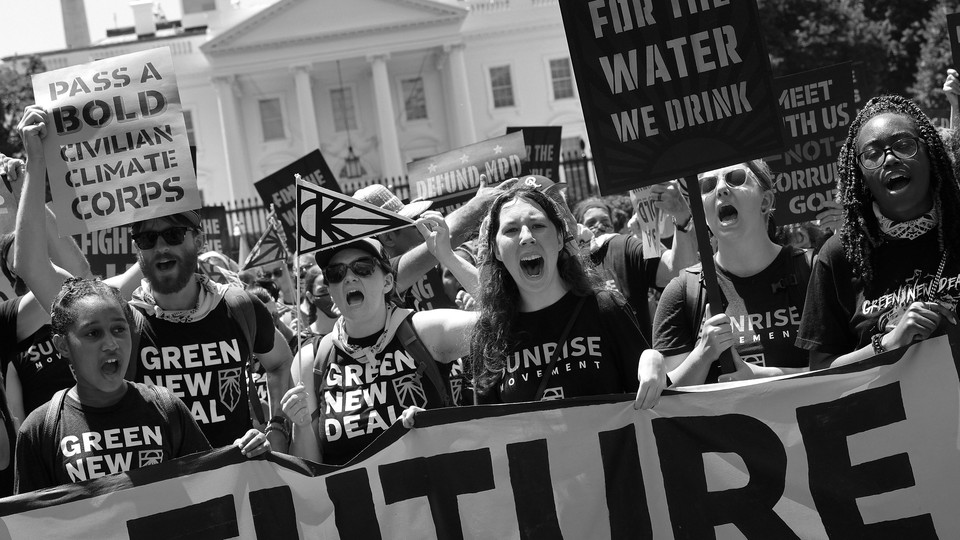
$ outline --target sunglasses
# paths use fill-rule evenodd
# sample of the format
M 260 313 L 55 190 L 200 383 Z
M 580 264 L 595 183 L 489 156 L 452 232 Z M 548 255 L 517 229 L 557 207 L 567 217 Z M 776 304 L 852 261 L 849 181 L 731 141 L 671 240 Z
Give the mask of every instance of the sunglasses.
M 188 230 L 196 230 L 188 227 L 173 227 L 160 231 L 147 231 L 132 235 L 133 240 L 138 248 L 144 250 L 153 249 L 157 242 L 158 238 L 162 237 L 165 242 L 168 246 L 176 246 L 182 244 L 185 238 L 185 235 Z
M 741 186 L 745 183 L 748 176 L 748 171 L 742 168 L 729 171 L 722 175 L 722 177 L 726 185 L 736 187 Z M 706 195 L 714 191 L 718 185 L 721 175 L 709 175 L 698 178 L 701 195 Z
M 270 279 L 268 278 L 278 279 L 282 278 L 283 274 L 283 268 L 278 267 L 271 271 L 266 271 L 260 270 L 259 274 L 261 278 Z
M 364 257 L 345 264 L 341 263 L 329 265 L 323 272 L 325 280 L 330 284 L 334 284 L 342 282 L 345 279 L 348 268 L 358 277 L 362 278 L 372 276 L 378 266 L 375 260 L 369 257 Z

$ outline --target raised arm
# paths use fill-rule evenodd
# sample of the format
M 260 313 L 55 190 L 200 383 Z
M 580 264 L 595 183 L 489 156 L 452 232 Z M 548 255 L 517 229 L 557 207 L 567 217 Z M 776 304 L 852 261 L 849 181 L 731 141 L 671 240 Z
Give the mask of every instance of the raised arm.
M 693 229 L 693 220 L 691 212 L 687 203 L 682 196 L 677 181 L 672 181 L 653 186 L 650 192 L 657 196 L 659 200 L 653 203 L 656 207 L 671 216 L 675 221 L 677 225 L 672 244 L 670 249 L 662 254 L 656 275 L 656 287 L 663 287 L 683 269 L 697 263 L 697 246 Z
M 440 263 L 450 271 L 467 293 L 476 296 L 479 288 L 478 283 L 479 279 L 476 267 L 454 253 L 450 243 L 450 232 L 445 221 L 439 212 L 427 211 L 417 221 L 417 228 L 425 240 L 425 244 L 429 250 Z

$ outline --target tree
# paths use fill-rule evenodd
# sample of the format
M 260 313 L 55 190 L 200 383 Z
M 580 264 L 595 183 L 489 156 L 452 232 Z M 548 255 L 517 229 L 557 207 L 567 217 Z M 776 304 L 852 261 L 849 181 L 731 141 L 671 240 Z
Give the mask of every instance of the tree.
M 13 66 L 0 68 L 0 153 L 10 156 L 22 154 L 22 146 L 19 136 L 15 130 L 25 106 L 35 103 L 31 81 L 31 75 L 46 71 L 44 64 L 37 56 L 31 56 L 26 61 L 22 72 L 18 70 L 17 61 L 12 62 Z
M 946 19 L 947 14 L 960 11 L 960 0 L 942 0 L 937 8 L 931 11 L 920 32 L 921 42 L 913 85 L 909 89 L 910 96 L 921 106 L 928 110 L 949 107 L 948 103 L 941 89 L 945 80 L 947 68 L 956 67 L 950 52 L 950 45 Z

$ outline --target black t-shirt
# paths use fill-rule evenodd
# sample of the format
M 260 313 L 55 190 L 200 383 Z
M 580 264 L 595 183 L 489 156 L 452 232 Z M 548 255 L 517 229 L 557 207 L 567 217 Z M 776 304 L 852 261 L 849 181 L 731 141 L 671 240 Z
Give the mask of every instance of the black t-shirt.
M 745 362 L 766 366 L 799 368 L 808 366 L 808 353 L 794 346 L 804 307 L 805 284 L 788 277 L 800 275 L 796 264 L 807 264 L 804 256 L 791 247 L 784 247 L 769 266 L 751 277 L 737 277 L 716 264 L 719 286 L 726 305 L 725 313 L 730 317 L 736 351 Z M 666 356 L 690 353 L 696 345 L 702 321 L 691 320 L 696 310 L 688 298 L 696 298 L 701 273 L 685 269 L 667 285 L 660 299 L 654 322 L 654 348 Z M 715 383 L 721 373 L 719 361 L 714 361 L 708 373 L 705 383 Z M 705 303 L 706 290 L 702 292 Z
M 341 465 L 353 458 L 399 418 L 401 413 L 411 405 L 427 409 L 442 407 L 442 401 L 427 375 L 418 376 L 416 360 L 404 350 L 399 338 L 395 337 L 371 361 L 364 357 L 356 360 L 333 345 L 335 356 L 327 366 L 320 383 L 315 386 L 320 413 L 318 426 L 322 463 Z M 347 340 L 349 344 L 364 347 L 374 346 L 381 334 L 377 333 L 364 338 Z M 439 364 L 441 375 L 446 382 L 449 378 L 450 366 Z M 316 369 L 320 369 L 325 359 L 318 356 Z M 328 342 L 332 335 L 325 338 Z
M 247 371 L 250 352 L 240 323 L 229 312 L 224 299 L 219 304 L 201 320 L 188 323 L 170 322 L 142 312 L 139 347 L 136 353 L 136 382 L 165 386 L 185 403 L 213 447 L 228 446 L 253 426 L 249 408 Z M 271 314 L 259 300 L 251 297 L 256 315 L 257 329 L 253 347 L 255 353 L 262 354 L 270 351 L 274 344 L 274 328 Z
M 85 406 L 66 395 L 55 423 L 47 426 L 46 417 L 52 402 L 46 403 L 31 413 L 21 427 L 16 448 L 16 492 L 21 493 L 54 486 L 82 481 L 141 468 L 194 453 L 209 450 L 210 446 L 183 402 L 177 399 L 161 400 L 155 393 L 166 391 L 161 388 L 154 389 L 142 384 L 128 383 L 127 393 L 114 405 L 104 408 Z
M 591 255 L 591 260 L 602 277 L 608 289 L 619 291 L 627 300 L 634 311 L 640 328 L 648 343 L 651 343 L 651 324 L 649 310 L 648 290 L 656 285 L 656 276 L 660 260 L 659 258 L 644 260 L 642 243 L 633 236 L 616 234 Z
M 16 330 L 19 307 L 22 297 L 0 303 L 0 326 L 4 333 L 0 343 L 17 345 L 3 347 L 2 358 L 2 374 L 6 374 L 8 365 L 12 364 L 20 381 L 24 410 L 26 415 L 50 399 L 57 390 L 72 387 L 76 382 L 67 360 L 61 358 L 52 341 L 52 334 L 50 324 L 44 325 L 26 339 L 17 341 Z
M 955 309 L 960 298 L 960 263 L 956 254 L 952 254 L 945 267 L 939 283 L 931 288 L 943 255 L 935 229 L 912 241 L 890 239 L 873 249 L 873 289 L 866 292 L 864 282 L 847 261 L 838 235 L 830 238 L 823 247 L 812 273 L 806 308 L 797 341 L 798 347 L 835 355 L 846 354 L 869 344 L 873 334 L 892 329 L 911 303 L 926 300 L 926 292 L 931 289 L 935 298 L 950 309 Z
M 645 347 L 633 312 L 620 295 L 610 291 L 599 291 L 595 295 L 586 297 L 576 320 L 559 350 L 558 356 L 543 396 L 543 400 L 557 399 L 636 391 L 638 359 Z M 581 298 L 570 292 L 552 305 L 533 312 L 519 313 L 513 335 L 518 342 L 507 356 L 503 377 L 495 390 L 502 402 L 520 402 L 533 400 L 562 333 Z
M 455 301 L 447 296 L 443 285 L 442 274 L 442 267 L 438 264 L 419 277 L 410 288 L 400 292 L 403 306 L 414 311 L 425 311 L 435 309 L 457 309 Z M 394 257 L 390 262 L 395 275 L 397 275 L 400 257 Z

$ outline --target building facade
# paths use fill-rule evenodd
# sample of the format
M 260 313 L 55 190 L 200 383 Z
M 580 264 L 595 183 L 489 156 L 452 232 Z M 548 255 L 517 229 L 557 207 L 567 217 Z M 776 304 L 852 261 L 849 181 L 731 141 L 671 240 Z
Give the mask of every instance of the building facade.
M 179 24 L 160 21 L 139 2 L 132 2 L 137 24 L 131 31 L 117 31 L 96 45 L 39 54 L 49 70 L 160 46 L 169 47 L 173 55 L 188 131 L 197 150 L 198 183 L 207 205 L 256 196 L 253 183 L 318 147 L 345 190 L 361 179 L 403 177 L 407 162 L 505 133 L 507 126 L 562 125 L 565 146 L 579 149 L 587 137 L 557 0 L 182 0 L 183 17 Z

